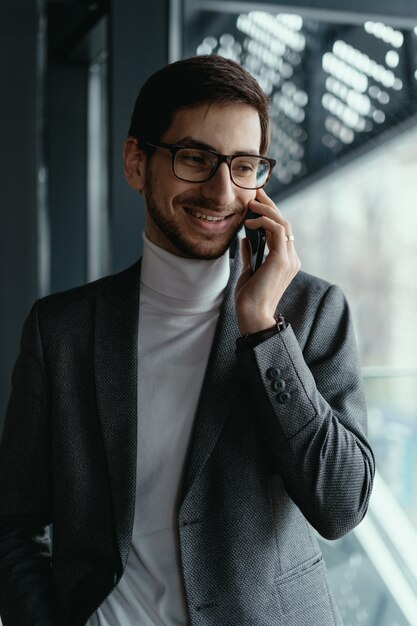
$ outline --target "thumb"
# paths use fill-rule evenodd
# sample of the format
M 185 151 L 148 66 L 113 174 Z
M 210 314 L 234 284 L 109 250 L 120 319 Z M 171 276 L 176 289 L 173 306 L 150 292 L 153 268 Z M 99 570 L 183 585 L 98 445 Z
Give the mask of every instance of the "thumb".
M 252 248 L 250 240 L 246 237 L 241 240 L 241 250 L 243 266 L 243 270 L 245 271 L 249 269 L 250 269 L 251 264 Z

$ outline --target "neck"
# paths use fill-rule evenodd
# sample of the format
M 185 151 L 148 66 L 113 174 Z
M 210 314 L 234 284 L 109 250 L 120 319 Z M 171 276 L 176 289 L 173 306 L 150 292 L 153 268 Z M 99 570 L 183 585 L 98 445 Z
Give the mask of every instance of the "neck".
M 223 292 L 228 282 L 230 270 L 229 250 L 220 258 L 213 260 L 199 260 L 180 257 L 158 246 L 150 241 L 144 233 L 144 248 L 141 275 L 141 283 L 160 294 L 174 299 L 187 301 L 214 300 Z

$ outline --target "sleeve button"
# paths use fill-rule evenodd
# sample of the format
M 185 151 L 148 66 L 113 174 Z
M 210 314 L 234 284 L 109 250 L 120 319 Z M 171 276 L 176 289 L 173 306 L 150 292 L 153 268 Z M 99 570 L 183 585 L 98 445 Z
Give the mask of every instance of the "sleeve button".
M 280 404 L 284 404 L 288 403 L 291 398 L 291 394 L 287 391 L 284 391 L 278 394 L 277 394 L 276 398 Z
M 275 367 L 269 367 L 266 372 L 266 376 L 269 380 L 273 380 L 277 378 L 281 375 L 281 373 L 279 369 Z
M 272 381 L 271 386 L 271 387 L 274 392 L 283 392 L 286 388 L 286 384 L 284 380 L 280 378 L 277 378 Z

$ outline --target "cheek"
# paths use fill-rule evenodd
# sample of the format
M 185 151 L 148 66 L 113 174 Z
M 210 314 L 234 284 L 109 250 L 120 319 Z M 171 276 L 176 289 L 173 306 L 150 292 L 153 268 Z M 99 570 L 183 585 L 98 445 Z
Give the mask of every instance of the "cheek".
M 247 209 L 248 207 L 248 203 L 256 198 L 256 190 L 251 190 L 249 191 L 243 192 L 242 197 L 241 195 L 240 200 L 243 206 Z
M 173 205 L 182 205 L 201 197 L 200 187 L 198 185 L 192 186 L 186 182 L 182 182 L 177 179 L 176 183 L 172 187 L 172 192 L 171 196 Z

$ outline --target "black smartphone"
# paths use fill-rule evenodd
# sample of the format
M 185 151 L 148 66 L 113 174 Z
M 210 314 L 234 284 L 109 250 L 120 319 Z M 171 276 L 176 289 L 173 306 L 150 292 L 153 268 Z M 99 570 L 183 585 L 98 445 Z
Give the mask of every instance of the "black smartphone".
M 259 268 L 263 261 L 265 252 L 266 239 L 265 230 L 261 228 L 254 230 L 248 229 L 250 228 L 245 228 L 246 236 L 250 240 L 251 244 L 252 253 L 251 258 L 251 268 L 253 273 Z M 255 218 L 259 216 L 250 211 L 248 211 L 246 218 Z

